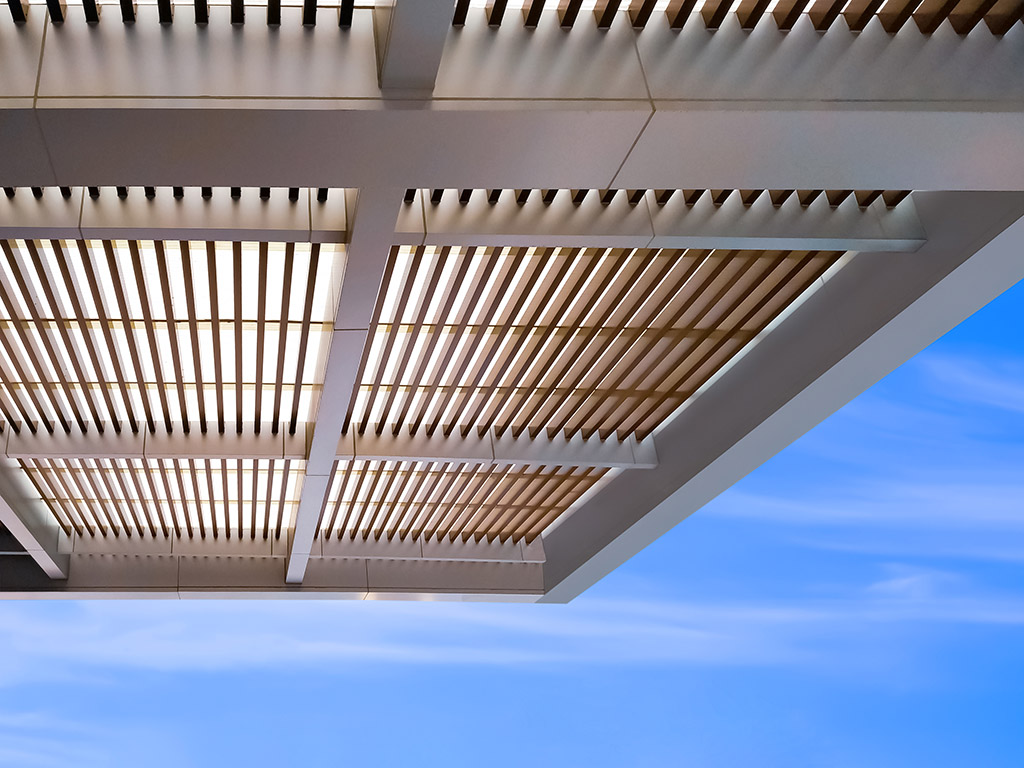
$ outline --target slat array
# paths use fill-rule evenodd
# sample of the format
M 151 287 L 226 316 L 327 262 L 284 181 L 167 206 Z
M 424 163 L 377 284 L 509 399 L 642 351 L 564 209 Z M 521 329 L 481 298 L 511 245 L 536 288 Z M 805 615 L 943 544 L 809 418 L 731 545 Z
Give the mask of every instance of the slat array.
M 774 0 L 607 0 L 513 0 L 513 2 L 492 2 L 487 5 L 488 25 L 497 26 L 515 17 L 528 28 L 537 27 L 545 10 L 558 14 L 559 24 L 570 29 L 587 18 L 600 29 L 609 29 L 617 15 L 626 15 L 634 28 L 643 28 L 653 23 L 666 23 L 673 29 L 681 29 L 688 24 L 701 24 L 708 29 L 718 29 L 730 14 L 735 14 L 742 28 L 751 29 L 769 15 L 780 30 L 789 30 L 804 13 L 818 31 L 826 31 L 842 17 L 851 31 L 861 31 L 876 16 L 887 32 L 895 34 L 912 18 L 921 33 L 931 34 L 947 19 L 958 34 L 965 35 L 984 21 L 993 34 L 1002 35 L 1024 17 L 1024 0 Z M 453 26 L 464 26 L 472 0 L 457 0 L 453 20 Z
M 171 431 L 241 430 L 244 423 L 267 424 L 268 431 L 295 430 L 297 423 L 313 418 L 321 385 L 317 375 L 329 344 L 336 291 L 335 261 L 344 254 L 340 245 L 137 241 L 50 241 L 0 240 L 0 246 L 0 416 L 13 430 L 105 429 L 153 430 L 158 422 Z
M 457 196 L 460 205 L 467 205 L 474 199 L 485 199 L 492 207 L 503 200 L 514 199 L 518 205 L 525 205 L 530 199 L 539 199 L 546 205 L 551 205 L 558 199 L 570 198 L 574 205 L 582 205 L 592 194 L 604 205 L 611 205 L 620 195 L 632 206 L 636 206 L 649 194 L 657 205 L 663 206 L 679 194 L 688 206 L 696 205 L 702 198 L 708 199 L 716 206 L 721 206 L 734 195 L 746 206 L 752 205 L 764 195 L 777 207 L 794 195 L 805 207 L 824 194 L 831 206 L 835 207 L 852 198 L 860 208 L 867 208 L 880 199 L 887 208 L 894 208 L 910 195 L 908 190 L 727 190 L 675 190 L 671 189 L 653 190 L 632 189 L 628 190 L 606 189 L 602 190 L 580 189 L 519 189 L 513 190 L 491 189 L 485 190 L 463 189 L 457 190 L 433 189 L 422 191 L 432 206 L 440 205 L 446 196 Z M 407 189 L 404 200 L 407 205 L 415 202 L 417 189 Z
M 495 248 L 422 247 L 393 249 L 374 316 L 372 341 L 363 357 L 359 388 L 345 428 L 356 431 L 461 434 L 495 429 L 498 435 L 576 434 L 644 438 L 841 256 L 836 252 Z
M 258 196 L 262 200 L 270 200 L 273 193 L 278 195 L 286 193 L 290 201 L 297 202 L 300 196 L 300 188 L 276 188 L 266 187 L 255 188 L 233 187 L 225 188 L 199 187 L 203 200 L 212 200 L 216 194 L 227 194 L 234 200 Z M 185 187 L 140 187 L 118 186 L 113 188 L 117 197 L 122 200 L 135 196 L 143 196 L 149 200 L 166 195 L 178 200 L 183 199 Z M 47 193 L 58 194 L 67 199 L 72 197 L 73 187 L 61 187 L 52 188 L 42 187 L 27 188 L 35 199 L 42 199 Z M 319 203 L 327 202 L 332 191 L 328 188 L 317 188 L 315 197 Z M 87 195 L 92 199 L 100 199 L 104 193 L 104 187 L 85 187 Z M 18 196 L 19 187 L 3 187 L 4 194 L 10 199 L 14 199 Z M 340 194 L 342 190 L 333 190 L 336 194 Z
M 319 5 L 315 0 L 304 0 L 300 3 L 269 0 L 248 6 L 250 11 L 259 14 L 257 23 L 265 22 L 269 27 L 280 26 L 282 22 L 281 9 L 289 6 L 302 8 L 302 26 L 316 26 L 318 18 L 318 7 L 322 14 L 337 14 L 330 21 L 344 29 L 351 28 L 356 0 L 340 0 Z M 163 25 L 172 25 L 175 21 L 203 25 L 209 23 L 210 1 L 206 0 L 194 0 L 190 2 L 173 2 L 169 0 L 156 0 L 159 23 Z M 137 22 L 138 8 L 134 0 L 82 0 L 83 11 L 86 22 L 94 25 L 102 19 L 113 18 L 114 6 L 118 9 L 117 18 L 125 24 Z M 59 0 L 44 0 L 51 23 L 62 24 L 66 20 L 67 5 Z M 29 5 L 22 0 L 6 0 L 15 23 L 26 23 Z M 233 25 L 246 24 L 246 5 L 243 0 L 230 0 L 230 18 Z M 105 14 L 100 13 L 103 6 L 112 6 Z M 249 22 L 254 20 L 250 15 Z
M 321 533 L 339 538 L 448 540 L 531 541 L 607 473 L 602 469 L 536 465 L 484 466 L 470 462 L 355 461 L 335 463 L 321 523 Z
M 537 27 L 545 11 L 557 14 L 560 26 L 568 29 L 588 19 L 600 29 L 608 29 L 619 14 L 627 16 L 632 27 L 640 29 L 654 23 L 666 24 L 673 29 L 681 29 L 688 24 L 702 24 L 706 29 L 718 29 L 732 13 L 744 29 L 751 29 L 769 15 L 780 30 L 790 30 L 802 15 L 806 15 L 817 30 L 826 31 L 842 17 L 850 31 L 861 31 L 876 17 L 888 33 L 895 34 L 912 19 L 920 33 L 931 34 L 946 20 L 958 34 L 966 34 L 983 22 L 993 35 L 1003 35 L 1024 18 L 1024 0 L 774 0 L 640 0 L 493 0 L 487 4 L 488 25 L 499 26 L 515 18 L 527 28 Z M 252 13 L 258 14 L 256 22 L 278 27 L 282 22 L 281 8 L 298 3 L 274 0 L 247 7 L 243 0 L 230 0 L 230 20 L 234 26 L 253 21 Z M 210 1 L 179 2 L 157 0 L 159 24 L 182 23 L 208 24 Z M 314 27 L 326 15 L 341 28 L 352 27 L 354 0 L 343 0 L 321 6 L 314 0 L 303 0 L 301 24 Z M 110 17 L 113 8 L 106 14 L 99 13 L 103 5 L 118 6 L 116 17 L 125 24 L 137 22 L 137 5 L 131 0 L 81 0 L 86 21 L 93 24 Z M 57 25 L 65 22 L 67 6 L 57 0 L 45 0 L 50 20 Z M 29 4 L 21 0 L 6 0 L 14 23 L 26 23 Z M 452 25 L 462 27 L 475 0 L 456 0 Z
M 20 464 L 65 532 L 83 537 L 96 537 L 209 538 L 278 538 L 291 520 L 301 489 L 305 461 L 281 459 L 163 460 L 90 459 L 24 460 Z

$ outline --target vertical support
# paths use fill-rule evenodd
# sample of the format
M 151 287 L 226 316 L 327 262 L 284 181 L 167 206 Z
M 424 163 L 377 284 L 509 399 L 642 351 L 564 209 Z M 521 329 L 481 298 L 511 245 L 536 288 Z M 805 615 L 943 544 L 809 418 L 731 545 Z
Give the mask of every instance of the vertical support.
M 358 385 L 357 377 L 364 347 L 368 339 L 371 319 L 394 238 L 395 225 L 405 192 L 404 188 L 363 188 L 357 198 L 346 253 L 346 265 L 317 416 L 313 429 L 306 469 L 289 552 L 286 581 L 295 584 L 302 582 L 320 521 L 320 515 L 328 490 L 331 469 L 334 463 L 346 416 Z
M 394 7 L 379 7 L 374 9 L 374 26 L 378 57 L 379 84 L 383 91 L 398 91 L 404 94 L 428 96 L 432 93 L 445 43 L 451 26 L 453 9 L 451 0 L 396 0 Z

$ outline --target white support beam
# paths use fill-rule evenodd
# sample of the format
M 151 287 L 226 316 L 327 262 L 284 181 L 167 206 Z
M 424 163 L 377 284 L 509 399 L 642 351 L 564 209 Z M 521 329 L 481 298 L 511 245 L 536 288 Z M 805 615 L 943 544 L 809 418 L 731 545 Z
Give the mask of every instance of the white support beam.
M 69 556 L 60 551 L 63 534 L 52 514 L 48 511 L 27 487 L 16 467 L 9 466 L 4 462 L 0 469 L 0 521 L 24 548 L 35 562 L 50 579 L 67 579 L 69 572 Z
M 962 38 L 947 27 L 923 37 L 910 24 L 893 37 L 874 22 L 857 34 L 838 24 L 820 34 L 804 18 L 788 33 L 767 24 L 741 31 L 732 16 L 714 35 L 693 23 L 679 33 L 655 24 L 637 34 L 618 22 L 600 35 L 586 24 L 564 33 L 549 15 L 532 31 L 513 23 L 489 30 L 481 13 L 472 13 L 463 30 L 450 30 L 451 2 L 402 0 L 394 12 L 394 25 L 410 13 L 410 36 L 446 40 L 432 101 L 388 99 L 378 85 L 373 23 L 375 10 L 356 10 L 351 31 L 323 24 L 306 31 L 286 7 L 280 29 L 247 24 L 242 38 L 229 23 L 228 8 L 213 7 L 209 26 L 160 26 L 153 6 L 141 6 L 136 25 L 86 25 L 79 8 L 69 8 L 66 22 L 49 30 L 44 45 L 33 20 L 15 43 L 2 39 L 4 83 L 0 85 L 0 141 L 19 150 L 0 154 L 0 180 L 9 185 L 362 186 L 376 184 L 430 188 L 992 189 L 1024 189 L 1024 157 L 1007 149 L 1024 142 L 1024 49 L 1019 26 L 1000 39 L 982 31 Z M 7 52 L 17 51 L 40 66 L 7 78 Z M 405 57 L 395 37 L 385 67 Z M 414 28 L 418 14 L 431 21 L 431 32 Z
M 430 560 L 435 561 L 524 562 L 543 563 L 545 558 L 542 540 L 536 538 L 532 543 L 483 539 L 478 541 L 472 538 L 467 541 L 432 538 L 382 539 L 318 535 L 314 540 L 310 560 L 325 558 Z M 134 555 L 138 556 L 169 555 L 195 557 L 287 558 L 287 537 L 203 538 L 171 535 L 167 537 L 132 536 L 128 537 L 80 535 L 72 531 L 71 537 L 62 537 L 58 552 L 61 557 L 80 555 Z
M 293 538 L 287 566 L 287 582 L 302 583 L 328 490 L 329 480 L 348 410 L 354 398 L 364 347 L 367 341 L 373 312 L 392 245 L 396 220 L 405 191 L 397 187 L 369 187 L 361 190 L 354 204 L 350 241 L 347 247 L 345 269 L 317 417 L 310 442 L 304 483 L 293 527 Z
M 179 200 L 169 188 L 160 189 L 152 199 L 146 198 L 142 188 L 132 188 L 127 198 L 119 198 L 114 188 L 102 188 L 98 198 L 91 198 L 83 187 L 72 188 L 70 197 L 65 199 L 58 188 L 48 187 L 38 199 L 27 189 L 18 190 L 14 197 L 0 196 L 0 238 L 69 239 L 166 239 L 342 243 L 347 240 L 346 193 L 335 189 L 325 202 L 319 202 L 315 190 L 300 188 L 297 201 L 290 201 L 286 189 L 275 189 L 268 200 L 261 199 L 257 188 L 242 189 L 240 199 L 232 199 L 229 188 L 214 188 L 209 199 L 204 199 L 199 187 L 185 187 Z
M 380 88 L 387 95 L 430 97 L 432 92 L 448 34 L 451 29 L 454 4 L 449 0 L 396 0 L 393 6 L 381 6 L 374 8 L 374 29 L 377 48 Z
M 611 438 L 602 441 L 595 435 L 586 441 L 581 435 L 531 438 L 525 433 L 517 438 L 509 432 L 498 438 L 493 430 L 484 435 L 471 434 L 465 437 L 454 432 L 448 437 L 439 432 L 430 437 L 424 433 L 392 435 L 389 430 L 378 436 L 372 433 L 344 436 L 338 447 L 338 457 L 366 460 L 443 461 L 469 461 L 486 465 L 556 465 L 582 467 L 630 469 L 657 467 L 657 457 L 653 439 L 639 443 L 631 436 L 623 441 Z
M 286 581 L 286 559 L 279 556 L 214 556 L 189 554 L 81 553 L 70 555 L 70 574 L 66 581 L 55 582 L 25 570 L 19 563 L 0 562 L 0 600 L 39 597 L 74 599 L 151 598 L 156 597 L 206 599 L 250 597 L 254 598 L 397 599 L 519 601 L 536 602 L 543 590 L 543 563 L 525 556 L 515 559 L 470 558 L 441 560 L 430 559 L 416 560 L 384 558 L 318 557 L 310 561 L 305 580 L 300 586 Z M 9 561 L 25 558 L 3 558 Z
M 624 193 L 617 194 L 609 205 L 603 205 L 596 191 L 575 205 L 568 190 L 559 191 L 549 205 L 536 192 L 521 206 L 510 189 L 493 205 L 481 189 L 465 204 L 460 203 L 457 193 L 449 192 L 436 204 L 429 202 L 427 192 L 420 190 L 399 221 L 401 239 L 413 240 L 421 234 L 426 245 L 518 247 L 693 248 L 884 251 L 916 251 L 926 240 L 910 200 L 889 211 L 881 200 L 862 210 L 852 194 L 834 209 L 823 194 L 805 208 L 793 194 L 776 209 L 766 192 L 750 206 L 745 206 L 737 193 L 717 207 L 705 193 L 693 207 L 685 204 L 683 194 L 676 194 L 664 206 L 656 204 L 654 192 L 648 192 L 638 205 L 631 205 Z M 416 207 L 422 208 L 422 220 L 416 216 Z
M 882 253 L 859 255 L 838 271 L 658 433 L 659 467 L 643 474 L 641 483 L 631 471 L 622 473 L 543 537 L 548 560 L 545 570 L 546 601 L 559 602 L 571 599 L 642 549 L 889 372 L 1024 277 L 1024 194 L 956 193 L 914 193 L 917 207 L 930 239 L 916 254 Z
M 267 424 L 257 434 L 252 423 L 245 423 L 241 432 L 186 432 L 176 423 L 169 432 L 161 422 L 153 433 L 90 429 L 51 433 L 23 431 L 0 437 L 1 452 L 9 459 L 38 460 L 96 459 L 150 460 L 289 459 L 307 461 L 313 475 L 328 475 L 334 460 L 393 461 L 471 461 L 485 465 L 553 465 L 623 469 L 652 468 L 658 465 L 653 438 L 639 443 L 632 436 L 623 441 L 611 437 L 601 441 L 597 435 L 585 440 L 581 435 L 532 438 L 525 433 L 517 438 L 509 432 L 498 438 L 493 430 L 482 436 L 436 433 L 432 436 L 421 433 L 346 435 L 338 440 L 335 452 L 324 459 L 313 439 L 318 427 L 313 423 L 298 425 L 294 435 L 285 430 L 275 436 Z M 363 350 L 339 348 L 338 360 L 346 361 Z M 361 340 L 361 335 L 348 337 L 341 331 L 337 338 Z M 333 410 L 324 417 L 333 418 Z

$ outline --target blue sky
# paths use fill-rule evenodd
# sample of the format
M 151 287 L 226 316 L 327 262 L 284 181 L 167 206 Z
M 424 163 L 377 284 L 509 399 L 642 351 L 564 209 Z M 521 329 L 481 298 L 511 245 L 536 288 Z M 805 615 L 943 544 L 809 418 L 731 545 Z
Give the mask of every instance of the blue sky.
M 0 766 L 200 766 L 247 765 L 534 766 L 1022 766 L 1024 758 L 1024 291 L 1018 286 L 911 361 L 568 606 L 327 602 L 41 602 L 0 604 Z

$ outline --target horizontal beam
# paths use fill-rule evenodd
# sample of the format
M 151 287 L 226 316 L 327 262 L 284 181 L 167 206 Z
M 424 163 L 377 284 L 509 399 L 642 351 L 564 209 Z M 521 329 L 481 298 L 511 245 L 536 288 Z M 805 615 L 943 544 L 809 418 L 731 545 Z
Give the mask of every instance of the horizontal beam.
M 39 429 L 35 434 L 24 428 L 18 433 L 10 432 L 3 438 L 4 454 L 10 459 L 137 459 L 305 459 L 307 455 L 306 425 L 299 425 L 293 436 L 286 429 L 275 436 L 267 424 L 256 434 L 253 424 L 244 424 L 241 434 L 229 429 L 222 434 L 212 430 L 204 434 L 195 429 L 186 434 L 180 424 L 173 424 L 169 431 L 161 423 L 153 433 L 146 431 L 135 433 L 125 430 L 119 434 L 109 427 L 100 432 L 94 425 L 84 432 L 76 428 L 68 433 L 59 429 L 51 434 Z
M 537 538 L 532 543 L 494 540 L 486 541 L 411 538 L 382 540 L 319 535 L 314 538 L 310 558 L 340 558 L 483 562 L 545 562 L 543 543 Z M 73 534 L 62 538 L 58 552 L 63 555 L 112 555 L 263 558 L 287 558 L 290 531 L 280 537 L 218 537 L 156 536 L 135 535 L 130 537 Z
M 638 443 L 632 436 L 626 440 L 556 436 L 531 438 L 526 434 L 514 438 L 509 431 L 499 438 L 493 430 L 482 436 L 436 433 L 432 436 L 384 433 L 342 436 L 334 456 L 325 463 L 328 471 L 334 460 L 391 461 L 470 461 L 486 465 L 537 464 L 601 468 L 651 468 L 658 465 L 653 439 Z M 19 433 L 9 432 L 0 439 L 4 455 L 11 459 L 53 460 L 72 459 L 212 459 L 309 459 L 312 424 L 299 424 L 294 435 L 285 430 L 274 436 L 267 424 L 257 434 L 252 424 L 245 424 L 240 434 L 234 431 L 202 433 L 194 429 L 186 434 L 179 424 L 169 431 L 161 425 L 154 432 L 118 433 L 111 429 L 48 433 L 23 429 Z
M 653 439 L 639 443 L 631 436 L 622 441 L 612 438 L 602 441 L 596 436 L 586 439 L 578 434 L 569 439 L 561 435 L 550 438 L 546 436 L 530 437 L 526 433 L 514 438 L 509 430 L 499 438 L 492 429 L 487 434 L 462 437 L 456 431 L 446 437 L 439 431 L 428 437 L 425 433 L 392 435 L 389 430 L 380 435 L 370 434 L 344 436 L 339 444 L 338 456 L 366 460 L 449 461 L 468 461 L 485 465 L 532 464 L 603 468 L 622 468 L 645 469 L 657 466 L 657 458 Z
M 884 251 L 915 251 L 927 240 L 910 200 L 890 211 L 881 199 L 862 209 L 853 194 L 834 208 L 822 194 L 805 207 L 794 194 L 776 208 L 766 193 L 759 196 L 750 206 L 744 205 L 739 194 L 730 195 L 722 205 L 715 205 L 707 194 L 689 206 L 681 193 L 675 195 L 664 205 L 657 204 L 654 191 L 648 191 L 637 204 L 631 204 L 625 194 L 617 194 L 607 206 L 595 190 L 576 205 L 564 189 L 547 205 L 538 190 L 520 205 L 509 190 L 492 205 L 481 190 L 463 205 L 456 194 L 445 194 L 439 203 L 432 203 L 427 192 L 419 190 L 413 203 L 405 206 L 399 219 L 397 241 L 410 244 L 512 247 L 679 248 Z
M 267 199 L 262 199 L 258 188 L 245 188 L 236 200 L 227 188 L 212 188 L 207 199 L 200 187 L 185 187 L 177 198 L 170 189 L 162 189 L 151 198 L 147 198 L 142 188 L 133 188 L 123 200 L 112 187 L 101 189 L 99 197 L 93 198 L 84 187 L 72 188 L 70 197 L 64 197 L 58 188 L 44 188 L 42 197 L 37 198 L 27 189 L 18 190 L 13 198 L 0 194 L 0 238 L 65 239 L 146 239 L 342 243 L 347 241 L 346 195 L 339 189 L 325 201 L 318 200 L 316 190 L 302 188 L 294 201 L 286 189 L 278 189 Z
M 430 95 L 434 88 L 436 76 L 451 26 L 453 7 L 451 0 L 398 0 L 392 5 L 373 8 L 374 29 L 379 70 L 379 83 L 382 91 L 386 93 L 425 97 Z
M 747 32 L 729 20 L 711 36 L 698 23 L 676 33 L 658 25 L 636 33 L 621 23 L 602 33 L 587 25 L 563 33 L 549 16 L 533 31 L 513 23 L 489 30 L 482 12 L 447 37 L 431 101 L 388 99 L 379 87 L 372 10 L 356 10 L 350 31 L 323 24 L 309 31 L 284 19 L 280 28 L 246 24 L 244 38 L 232 26 L 226 9 L 213 7 L 209 25 L 160 26 L 156 7 L 140 6 L 136 25 L 87 25 L 80 8 L 69 7 L 66 21 L 49 29 L 43 49 L 41 14 L 0 41 L 5 79 L 0 89 L 0 141 L 19 150 L 0 155 L 0 177 L 8 186 L 103 184 L 360 187 L 370 184 L 434 188 L 1013 189 L 1024 187 L 1024 158 L 1006 149 L 1024 141 L 1023 46 L 989 33 L 961 37 L 948 30 L 924 37 L 909 26 L 893 37 L 873 22 L 857 34 L 838 24 L 822 34 L 803 18 L 787 33 L 765 23 Z M 32 67 L 6 64 L 30 59 Z
M 927 239 L 909 200 L 892 211 L 880 200 L 863 209 L 852 194 L 836 208 L 821 194 L 805 207 L 794 194 L 776 208 L 765 193 L 748 207 L 735 193 L 718 206 L 705 194 L 692 206 L 678 193 L 662 206 L 650 190 L 634 205 L 621 193 L 605 206 L 596 190 L 577 205 L 565 189 L 546 205 L 539 191 L 520 206 L 511 190 L 492 205 L 483 190 L 464 205 L 451 193 L 434 205 L 424 191 L 417 191 L 413 203 L 403 205 L 396 226 L 394 244 L 515 247 L 704 248 L 882 251 L 915 251 Z M 281 190 L 265 201 L 253 187 L 234 200 L 226 188 L 215 189 L 207 200 L 199 188 L 185 188 L 177 199 L 168 188 L 148 199 L 139 188 L 123 199 L 107 188 L 95 199 L 82 188 L 74 188 L 67 198 L 56 188 L 46 188 L 38 199 L 25 188 L 11 198 L 0 196 L 0 237 L 43 239 L 271 240 L 281 242 L 346 242 L 348 196 L 340 190 L 321 203 L 313 190 L 301 189 L 295 203 Z
M 537 601 L 543 589 L 543 566 L 542 562 L 486 560 L 413 560 L 376 558 L 310 557 L 302 585 L 285 582 L 286 561 L 285 557 L 237 557 L 180 555 L 84 554 L 70 555 L 70 573 L 65 583 L 46 580 L 23 558 L 0 559 L 0 598 L 62 597 L 69 598 L 214 598 L 223 597 L 373 599 L 420 599 Z

